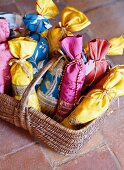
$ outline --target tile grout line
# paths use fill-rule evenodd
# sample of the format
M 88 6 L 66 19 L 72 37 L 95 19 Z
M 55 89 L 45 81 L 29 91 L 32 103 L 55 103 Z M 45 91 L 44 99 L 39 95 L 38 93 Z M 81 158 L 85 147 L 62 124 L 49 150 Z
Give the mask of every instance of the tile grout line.
M 52 170 L 56 169 L 55 168 L 54 164 L 51 162 L 51 158 L 50 160 L 48 156 L 42 147 L 41 145 L 40 149 L 43 154 L 45 158 L 49 163 L 52 168 Z M 38 145 L 40 145 L 39 142 Z
M 31 146 L 36 143 L 34 142 L 29 143 L 31 144 L 23 145 L 25 146 L 18 148 L 20 149 L 14 150 L 13 151 L 6 154 L 0 155 L 0 159 L 2 159 L 6 157 L 7 156 L 13 155 L 14 154 L 18 152 Z
M 106 142 L 106 145 L 108 149 L 114 160 L 114 161 L 116 164 L 118 168 L 118 170 L 122 170 L 122 168 L 120 162 L 118 158 L 114 152 L 109 146 Z

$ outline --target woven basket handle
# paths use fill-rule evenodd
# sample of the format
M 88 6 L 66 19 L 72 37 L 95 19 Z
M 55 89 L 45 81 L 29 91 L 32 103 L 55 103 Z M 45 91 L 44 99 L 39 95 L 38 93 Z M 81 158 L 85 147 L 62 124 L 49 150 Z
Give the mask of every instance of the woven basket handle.
M 28 102 L 28 98 L 30 94 L 31 94 L 34 89 L 36 84 L 40 81 L 41 78 L 52 65 L 56 62 L 58 58 L 56 57 L 54 57 L 42 68 L 41 69 L 36 75 L 33 80 L 32 80 L 28 86 L 25 90 L 25 92 L 24 92 L 21 100 L 20 101 L 20 111 L 24 112 L 22 111 L 24 111 L 26 107 Z

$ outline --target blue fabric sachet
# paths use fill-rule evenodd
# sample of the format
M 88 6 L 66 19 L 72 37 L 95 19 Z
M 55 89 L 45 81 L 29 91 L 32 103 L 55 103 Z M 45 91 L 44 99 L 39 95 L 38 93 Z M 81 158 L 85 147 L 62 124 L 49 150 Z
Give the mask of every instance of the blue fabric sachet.
M 23 19 L 24 24 L 27 29 L 33 32 L 40 33 L 42 33 L 52 27 L 52 25 L 51 25 L 49 20 L 46 18 L 40 15 L 34 14 L 28 14 L 24 16 Z

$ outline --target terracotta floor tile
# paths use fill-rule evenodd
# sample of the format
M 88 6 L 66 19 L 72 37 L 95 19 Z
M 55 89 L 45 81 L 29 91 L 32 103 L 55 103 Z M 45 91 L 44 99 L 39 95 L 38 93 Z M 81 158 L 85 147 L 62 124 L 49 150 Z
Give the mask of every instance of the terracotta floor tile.
M 15 2 L 14 0 L 9 1 L 7 0 L 0 0 L 0 6 L 6 5 L 7 3 L 7 5 Z
M 113 113 L 108 119 L 104 125 L 103 130 L 102 128 L 102 132 L 106 141 L 110 146 L 117 157 L 122 166 L 122 169 L 124 169 L 124 141 L 123 143 L 124 139 L 124 97 L 122 97 L 120 101 L 120 109 L 119 109 L 114 112 Z
M 0 12 L 12 12 L 19 13 L 20 15 L 20 11 L 17 7 L 15 3 L 8 3 L 5 5 L 0 6 Z M 1 1 L 4 2 L 4 0 Z M 0 3 L 1 3 L 1 2 L 0 1 Z
M 51 166 L 50 165 L 46 159 L 45 158 L 43 154 L 40 150 L 38 145 L 34 145 L 34 146 L 29 147 L 18 152 L 9 156 L 3 157 L 5 158 L 0 159 L 0 168 L 1 168 L 0 170 L 52 170 Z
M 62 167 L 55 168 L 58 170 L 119 170 L 113 158 L 108 149 L 104 146 L 105 147 L 102 147 L 81 157 L 66 164 L 61 166 Z
M 124 64 L 124 55 L 119 56 L 109 57 L 115 65 L 118 64 Z
M 16 4 L 21 11 L 23 15 L 28 13 L 32 13 L 36 11 L 35 8 L 35 0 L 15 0 L 16 2 Z
M 92 4 L 91 1 L 92 0 L 85 0 L 81 1 L 83 0 L 78 0 L 78 4 L 76 0 L 65 0 L 65 5 L 69 5 L 73 6 L 78 9 L 82 11 L 85 11 L 98 7 L 112 2 L 116 0 L 103 0 L 105 1 L 101 0 L 94 0 Z
M 26 145 L 30 144 L 34 141 L 33 140 L 28 133 L 20 128 L 18 128 L 12 125 L 1 120 L 0 121 L 0 158 L 3 155 L 7 154 L 11 152 L 14 152 L 20 148 L 25 146 Z
M 118 1 L 110 5 L 104 7 L 89 11 L 87 14 L 92 23 L 89 27 L 92 33 L 91 37 L 94 38 L 99 37 L 104 38 L 108 38 L 122 34 L 124 31 L 123 32 L 124 24 L 124 17 L 121 16 L 124 16 L 124 1 Z

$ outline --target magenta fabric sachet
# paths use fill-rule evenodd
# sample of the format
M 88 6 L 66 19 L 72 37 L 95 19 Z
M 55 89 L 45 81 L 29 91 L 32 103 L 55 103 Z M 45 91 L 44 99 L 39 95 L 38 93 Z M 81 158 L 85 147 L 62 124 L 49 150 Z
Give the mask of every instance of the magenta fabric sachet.
M 88 47 L 89 45 L 89 50 L 88 63 L 86 65 L 86 69 L 88 73 L 86 73 L 86 77 L 85 82 L 84 84 L 88 86 L 89 84 L 89 86 L 99 81 L 104 75 L 107 69 L 108 64 L 106 58 L 106 56 L 108 52 L 110 45 L 110 44 L 107 40 L 98 38 L 96 39 L 95 39 L 89 42 Z M 89 69 L 89 73 L 88 71 Z
M 10 67 L 8 63 L 9 61 L 12 57 L 11 53 L 10 52 L 7 40 L 9 36 L 10 31 L 9 30 L 9 26 L 6 19 L 0 19 L 0 93 L 4 93 L 9 94 L 10 92 L 11 82 L 10 71 Z
M 61 84 L 60 89 L 60 94 L 57 107 L 55 111 L 55 114 L 54 119 L 59 122 L 60 122 L 66 117 L 67 117 L 75 106 L 76 102 L 77 102 L 81 95 L 82 88 L 85 78 L 85 71 L 86 71 L 84 62 L 82 57 L 82 53 L 83 37 L 77 37 L 74 36 L 70 37 L 66 37 L 66 38 L 62 40 L 61 44 L 66 54 L 69 58 L 71 61 L 66 65 L 64 70 Z

